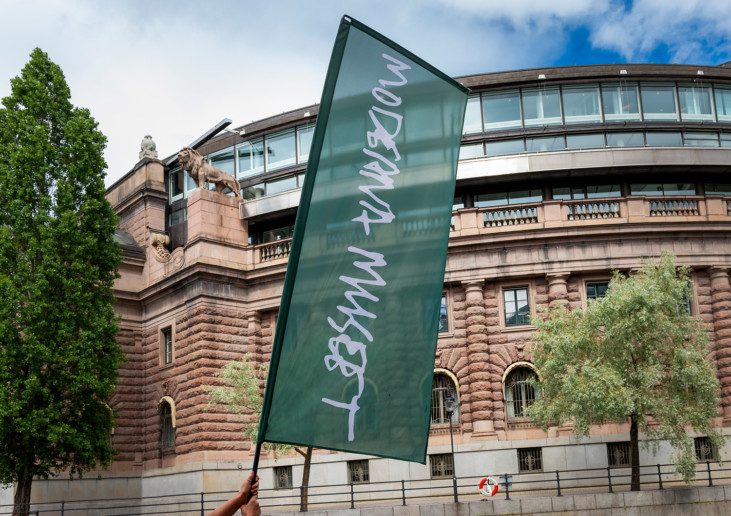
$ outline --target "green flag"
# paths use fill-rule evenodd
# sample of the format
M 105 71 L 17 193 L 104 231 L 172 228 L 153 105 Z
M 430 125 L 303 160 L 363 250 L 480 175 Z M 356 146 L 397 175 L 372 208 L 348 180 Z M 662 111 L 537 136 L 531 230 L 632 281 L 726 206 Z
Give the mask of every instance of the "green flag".
M 289 443 L 424 462 L 430 418 L 431 391 L 438 322 L 457 163 L 468 90 L 390 40 L 346 16 L 339 29 L 326 80 L 296 222 L 293 245 L 287 269 L 260 426 L 259 441 Z

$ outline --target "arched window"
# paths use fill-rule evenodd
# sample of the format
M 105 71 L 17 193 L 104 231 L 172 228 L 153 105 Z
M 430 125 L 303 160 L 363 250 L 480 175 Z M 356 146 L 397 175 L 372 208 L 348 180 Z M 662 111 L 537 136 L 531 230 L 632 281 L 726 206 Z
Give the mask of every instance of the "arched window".
M 508 418 L 520 418 L 527 417 L 526 410 L 536 399 L 539 394 L 538 388 L 536 383 L 538 379 L 536 374 L 530 367 L 520 366 L 510 371 L 505 380 L 505 399 Z
M 176 418 L 174 401 L 170 397 L 166 396 L 160 400 L 159 408 L 161 419 L 161 453 L 173 452 L 175 448 L 176 426 Z
M 454 381 L 446 374 L 437 372 L 434 375 L 432 391 L 432 407 L 431 424 L 442 424 L 449 423 L 447 400 L 450 394 L 454 402 L 454 410 L 451 417 L 453 423 L 457 424 L 459 421 L 459 400 Z

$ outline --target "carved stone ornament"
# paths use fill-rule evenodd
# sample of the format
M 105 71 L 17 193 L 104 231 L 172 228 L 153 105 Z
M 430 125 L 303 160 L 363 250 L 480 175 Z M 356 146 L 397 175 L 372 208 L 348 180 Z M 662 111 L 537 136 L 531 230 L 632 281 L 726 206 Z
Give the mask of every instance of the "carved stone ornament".
M 150 233 L 150 244 L 153 249 L 153 255 L 157 261 L 164 263 L 170 261 L 171 255 L 166 246 L 170 244 L 170 239 L 168 235 L 159 233 Z
M 141 149 L 139 155 L 139 159 L 141 160 L 145 158 L 158 159 L 158 153 L 156 149 L 156 145 L 151 136 L 152 135 L 145 135 L 140 145 Z
M 188 147 L 184 147 L 178 154 L 178 159 L 182 167 L 194 180 L 198 188 L 203 187 L 206 182 L 215 184 L 217 192 L 222 193 L 225 188 L 228 188 L 235 193 L 237 197 L 240 197 L 240 189 L 238 181 L 232 176 L 221 170 L 214 167 L 209 163 L 196 151 Z

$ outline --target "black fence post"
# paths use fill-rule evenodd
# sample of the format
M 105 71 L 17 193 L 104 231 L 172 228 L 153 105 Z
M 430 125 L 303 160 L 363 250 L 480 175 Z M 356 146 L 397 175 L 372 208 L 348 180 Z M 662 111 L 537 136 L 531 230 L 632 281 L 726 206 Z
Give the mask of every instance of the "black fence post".
M 401 485 L 402 501 L 402 505 L 405 506 L 406 506 L 406 500 L 405 485 L 405 481 L 403 480 L 401 480 Z
M 456 476 L 453 475 L 452 479 L 453 489 L 453 494 L 454 502 L 458 504 L 459 499 L 458 498 L 457 479 Z
M 557 492 L 557 496 L 562 496 L 560 482 L 560 477 L 559 472 L 560 471 L 556 470 L 556 474 Z
M 610 493 L 614 492 L 613 491 L 612 481 L 611 476 L 611 472 L 610 467 L 607 467 L 608 488 Z
M 706 464 L 707 464 L 708 482 L 710 487 L 714 486 L 713 485 L 711 470 L 709 461 L 707 461 Z
M 662 477 L 661 468 L 660 464 L 657 464 L 657 470 L 659 486 L 659 489 L 661 490 L 665 489 L 663 488 Z
M 354 491 L 354 487 L 353 483 L 350 483 L 350 508 L 353 509 L 355 508 Z
M 61 516 L 64 516 L 65 510 L 65 501 L 62 501 L 61 504 Z
M 204 494 L 202 491 L 200 494 L 200 516 L 205 516 L 204 505 Z
M 509 492 L 509 488 L 508 475 L 507 473 L 503 475 L 505 482 L 504 481 L 505 488 L 505 492 L 506 498 L 504 499 L 508 500 L 510 499 Z

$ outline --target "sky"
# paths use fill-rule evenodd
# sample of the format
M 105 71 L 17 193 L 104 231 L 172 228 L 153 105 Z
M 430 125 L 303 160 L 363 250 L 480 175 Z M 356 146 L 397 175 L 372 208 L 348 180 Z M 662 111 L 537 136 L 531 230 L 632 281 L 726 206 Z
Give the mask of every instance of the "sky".
M 340 17 L 346 14 L 374 28 L 451 76 L 548 66 L 643 62 L 715 65 L 731 60 L 731 0 L 351 0 L 216 0 L 202 1 L 180 0 L 0 0 L 0 98 L 10 93 L 10 79 L 19 74 L 33 47 L 40 47 L 63 69 L 72 93 L 72 103 L 89 109 L 109 141 L 104 155 L 108 164 L 106 185 L 112 184 L 135 165 L 143 135 L 152 134 L 161 157 L 177 152 L 223 118 L 231 118 L 236 126 L 318 102 Z

